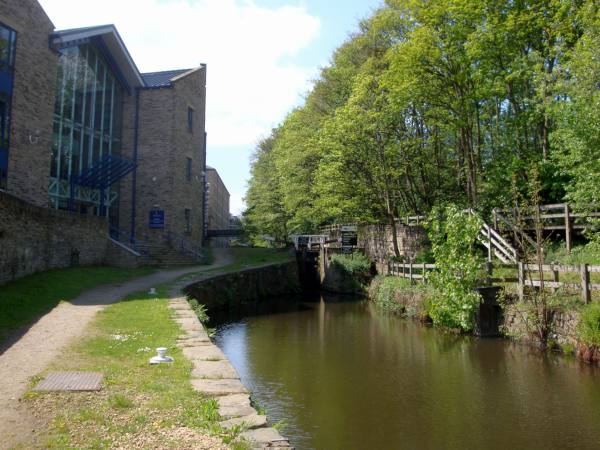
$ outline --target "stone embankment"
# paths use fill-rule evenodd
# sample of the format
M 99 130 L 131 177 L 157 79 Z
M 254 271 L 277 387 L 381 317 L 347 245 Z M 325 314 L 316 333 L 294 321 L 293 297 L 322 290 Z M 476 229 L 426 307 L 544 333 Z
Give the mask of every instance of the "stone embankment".
M 240 436 L 252 442 L 255 448 L 284 449 L 293 449 L 288 440 L 280 434 L 278 430 L 268 425 L 267 417 L 258 413 L 251 405 L 250 393 L 242 383 L 238 374 L 225 355 L 212 341 L 185 297 L 177 296 L 183 286 L 173 286 L 171 299 L 169 303 L 174 312 L 174 319 L 185 333 L 178 338 L 178 346 L 182 348 L 183 354 L 193 363 L 192 384 L 194 389 L 204 394 L 215 398 L 219 406 L 219 414 L 224 419 L 220 424 L 225 428 L 241 426 L 246 430 Z M 234 298 L 245 300 L 257 300 L 260 295 L 268 295 L 274 292 L 285 293 L 285 280 L 297 279 L 297 269 L 295 263 L 272 265 L 244 270 L 239 272 L 216 275 L 185 287 L 184 292 L 195 292 L 201 303 L 211 303 L 220 306 L 232 302 Z M 227 293 L 223 294 L 223 285 L 228 287 Z M 286 288 L 297 289 L 297 285 Z

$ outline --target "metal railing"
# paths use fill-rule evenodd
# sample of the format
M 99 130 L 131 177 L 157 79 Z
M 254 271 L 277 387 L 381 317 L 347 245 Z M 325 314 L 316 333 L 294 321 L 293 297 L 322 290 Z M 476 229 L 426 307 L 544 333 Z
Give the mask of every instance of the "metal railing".
M 145 257 L 150 257 L 150 246 L 149 241 L 147 236 L 141 239 L 137 237 L 132 238 L 130 231 L 122 230 L 112 225 L 109 229 L 109 237 L 118 242 L 124 246 L 136 252 Z
M 170 231 L 168 231 L 165 236 L 165 239 L 169 246 L 175 250 L 200 262 L 205 262 L 207 258 L 202 247 L 198 244 L 192 242 L 183 236 L 177 233 Z

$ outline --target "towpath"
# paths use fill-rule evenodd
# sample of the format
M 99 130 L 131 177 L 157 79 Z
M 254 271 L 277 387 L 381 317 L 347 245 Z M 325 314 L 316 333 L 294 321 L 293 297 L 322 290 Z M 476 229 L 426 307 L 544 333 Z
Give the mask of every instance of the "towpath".
M 29 380 L 46 368 L 53 358 L 57 357 L 69 342 L 81 336 L 85 329 L 96 313 L 107 305 L 115 302 L 134 292 L 143 291 L 155 286 L 172 281 L 183 275 L 209 270 L 227 265 L 230 261 L 227 253 L 216 251 L 215 262 L 207 266 L 193 266 L 171 270 L 165 270 L 119 284 L 107 285 L 86 291 L 74 300 L 60 304 L 30 327 L 22 337 L 0 355 L 0 448 L 11 448 L 23 442 L 27 442 L 40 426 L 23 405 L 21 399 L 28 387 Z

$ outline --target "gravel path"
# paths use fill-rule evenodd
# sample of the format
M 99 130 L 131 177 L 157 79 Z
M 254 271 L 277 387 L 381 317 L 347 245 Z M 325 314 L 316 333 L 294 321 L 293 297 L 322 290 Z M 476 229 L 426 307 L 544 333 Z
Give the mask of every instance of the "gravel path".
M 226 253 L 215 251 L 215 263 L 209 266 L 195 266 L 172 270 L 165 270 L 120 284 L 102 286 L 85 292 L 71 302 L 63 302 L 37 321 L 24 335 L 0 356 L 0 448 L 11 448 L 20 443 L 29 441 L 40 425 L 21 402 L 22 395 L 26 392 L 30 378 L 43 371 L 53 358 L 57 356 L 70 341 L 82 335 L 85 328 L 97 312 L 109 304 L 113 303 L 134 292 L 147 290 L 160 284 L 171 281 L 183 275 L 223 266 L 229 263 Z

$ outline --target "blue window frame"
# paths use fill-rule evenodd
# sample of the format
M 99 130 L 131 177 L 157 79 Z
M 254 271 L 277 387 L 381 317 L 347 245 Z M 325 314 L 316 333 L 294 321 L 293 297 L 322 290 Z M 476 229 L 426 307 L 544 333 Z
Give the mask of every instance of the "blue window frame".
M 13 86 L 14 70 L 14 65 L 16 49 L 16 32 L 10 28 L 0 23 L 0 189 L 6 189 L 8 166 L 8 160 L 10 141 L 10 129 L 11 107 Z

